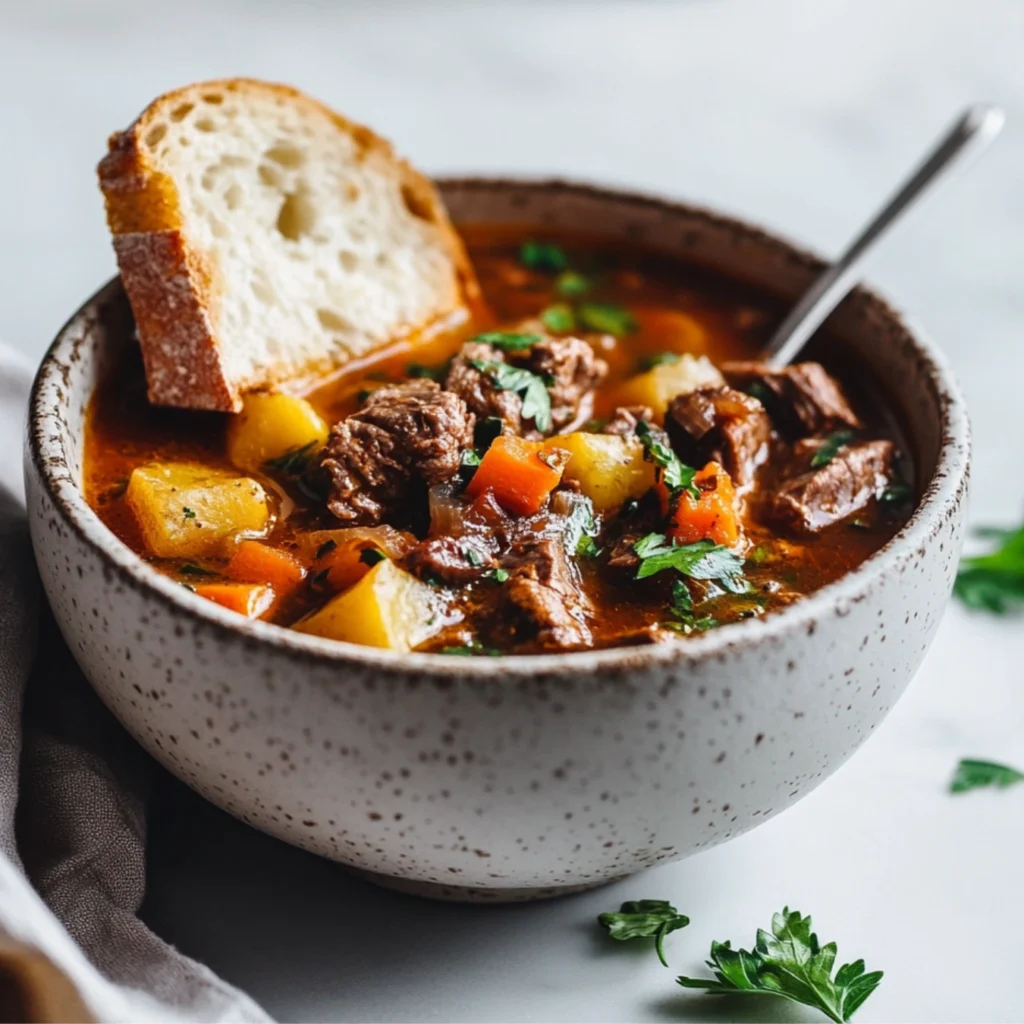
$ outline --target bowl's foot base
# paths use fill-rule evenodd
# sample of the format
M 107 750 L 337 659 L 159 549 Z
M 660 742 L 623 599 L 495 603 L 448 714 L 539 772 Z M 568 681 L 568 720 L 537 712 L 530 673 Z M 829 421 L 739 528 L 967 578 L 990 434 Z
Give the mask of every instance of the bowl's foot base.
M 430 899 L 451 902 L 499 904 L 543 900 L 581 892 L 611 884 L 626 876 L 618 876 L 582 884 L 527 888 L 480 888 L 394 877 L 356 868 L 345 868 L 350 872 L 381 887 Z

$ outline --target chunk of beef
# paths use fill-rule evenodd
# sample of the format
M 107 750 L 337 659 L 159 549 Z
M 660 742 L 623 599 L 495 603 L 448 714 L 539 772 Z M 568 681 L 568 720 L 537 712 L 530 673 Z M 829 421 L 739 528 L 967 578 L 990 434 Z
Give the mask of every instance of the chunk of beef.
M 546 380 L 551 407 L 552 431 L 557 432 L 587 417 L 591 408 L 594 389 L 607 372 L 607 364 L 596 357 L 590 346 L 580 338 L 543 336 L 530 350 L 521 352 L 504 352 L 491 345 L 478 342 L 468 342 L 453 360 L 445 384 L 446 389 L 459 395 L 478 418 L 496 417 L 502 420 L 506 432 L 534 439 L 544 436 L 531 422 L 524 425 L 522 417 L 522 398 L 518 392 L 498 388 L 489 374 L 477 368 L 473 362 L 506 362 L 524 368 Z
M 653 412 L 650 407 L 637 405 L 625 407 L 620 406 L 615 409 L 612 416 L 602 429 L 602 433 L 628 437 L 635 436 L 638 423 L 642 422 L 653 423 Z
M 522 434 L 522 399 L 516 392 L 497 388 L 492 379 L 486 373 L 474 367 L 473 362 L 504 362 L 504 354 L 491 345 L 478 342 L 471 342 L 464 345 L 452 361 L 445 384 L 446 390 L 460 397 L 470 411 L 479 419 L 494 417 L 501 419 L 507 433 Z
M 621 570 L 634 577 L 641 560 L 634 550 L 635 545 L 644 535 L 640 533 L 627 533 L 614 542 L 609 552 L 607 564 L 611 568 Z
M 495 567 L 494 552 L 495 546 L 489 538 L 480 534 L 469 534 L 460 537 L 438 536 L 429 538 L 416 545 L 405 558 L 405 567 L 420 578 L 457 586 L 473 582 Z
M 771 426 L 766 410 L 757 399 L 728 387 L 699 389 L 690 393 L 677 395 L 670 404 L 666 420 L 666 428 L 674 447 L 684 462 L 700 467 L 712 459 L 721 464 L 736 484 L 742 486 L 753 482 L 757 467 L 768 457 Z
M 515 537 L 502 563 L 511 573 L 501 589 L 506 604 L 541 646 L 557 649 L 569 649 L 589 646 L 593 640 L 587 621 L 591 611 L 590 603 L 583 590 L 576 566 L 567 556 L 564 542 L 561 537 L 542 534 L 532 535 L 524 533 Z
M 458 395 L 443 390 L 431 380 L 418 380 L 374 391 L 361 410 L 334 425 L 321 457 L 318 472 L 327 485 L 327 507 L 339 520 L 352 525 L 374 525 L 403 506 L 415 481 L 434 484 L 453 476 L 459 468 L 462 451 L 472 445 L 475 418 Z
M 608 372 L 607 362 L 596 357 L 589 343 L 579 338 L 545 336 L 530 349 L 529 370 L 550 380 L 548 387 L 550 397 L 553 431 L 557 432 L 588 417 L 591 411 L 594 390 Z
M 730 386 L 755 395 L 765 403 L 769 412 L 780 428 L 795 436 L 820 433 L 842 426 L 858 429 L 863 425 L 850 406 L 841 386 L 818 362 L 797 363 L 776 371 L 758 362 L 733 362 L 722 365 L 722 370 Z
M 783 483 L 775 493 L 767 496 L 766 514 L 771 521 L 784 528 L 800 533 L 814 533 L 864 508 L 886 485 L 889 479 L 895 448 L 894 443 L 885 439 L 848 445 L 841 449 L 825 466 L 799 475 Z

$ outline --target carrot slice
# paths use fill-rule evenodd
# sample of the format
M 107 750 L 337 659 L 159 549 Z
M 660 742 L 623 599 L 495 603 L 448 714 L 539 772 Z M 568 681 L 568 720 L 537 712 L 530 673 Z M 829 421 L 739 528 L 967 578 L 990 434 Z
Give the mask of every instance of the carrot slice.
M 734 486 L 728 473 L 717 463 L 710 462 L 694 476 L 694 482 L 700 490 L 700 498 L 696 500 L 685 491 L 680 494 L 671 513 L 666 535 L 684 545 L 706 539 L 731 548 L 740 540 L 741 528 Z M 659 484 L 663 499 L 667 498 L 667 488 Z
M 270 585 L 279 597 L 292 592 L 302 581 L 306 572 L 301 563 L 289 553 L 253 540 L 245 540 L 239 544 L 223 573 L 230 578 L 245 583 L 264 583 Z
M 501 506 L 514 514 L 527 515 L 540 511 L 552 490 L 559 484 L 570 454 L 562 449 L 549 447 L 541 442 L 532 442 L 516 436 L 502 435 L 493 440 L 465 491 L 467 497 L 474 498 L 489 490 Z
M 194 591 L 200 596 L 248 618 L 258 618 L 268 611 L 274 602 L 275 595 L 272 587 L 266 584 L 220 583 L 211 583 L 197 586 Z

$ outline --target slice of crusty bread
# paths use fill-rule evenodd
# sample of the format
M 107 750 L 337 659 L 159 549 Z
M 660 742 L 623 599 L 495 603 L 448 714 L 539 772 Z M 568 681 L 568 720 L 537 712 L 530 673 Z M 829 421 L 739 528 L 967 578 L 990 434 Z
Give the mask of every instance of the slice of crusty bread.
M 480 292 L 462 245 L 432 184 L 395 155 L 387 142 L 292 88 L 242 78 L 195 84 L 160 97 L 125 131 L 114 135 L 98 172 L 119 267 L 137 322 L 152 403 L 229 411 L 240 409 L 240 393 L 300 375 L 328 371 L 394 339 L 423 330 L 474 306 Z

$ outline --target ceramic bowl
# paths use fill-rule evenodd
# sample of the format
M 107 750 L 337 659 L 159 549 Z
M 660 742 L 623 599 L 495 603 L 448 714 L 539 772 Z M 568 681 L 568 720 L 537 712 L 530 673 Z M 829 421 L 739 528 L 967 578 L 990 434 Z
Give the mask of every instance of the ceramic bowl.
M 42 579 L 59 626 L 88 679 L 121 722 L 156 759 L 210 801 L 257 828 L 402 888 L 445 898 L 495 900 L 538 898 L 595 885 L 726 841 L 775 815 L 822 782 L 873 732 L 909 682 L 934 636 L 953 582 L 963 537 L 970 433 L 963 402 L 945 362 L 933 344 L 871 291 L 859 290 L 846 300 L 830 321 L 833 334 L 864 357 L 889 384 L 916 449 L 924 497 L 912 519 L 889 544 L 846 577 L 780 613 L 660 646 L 495 659 L 395 653 L 311 637 L 237 616 L 195 596 L 142 562 L 107 530 L 84 501 L 81 489 L 83 416 L 90 396 L 111 355 L 134 342 L 132 315 L 117 279 L 89 300 L 60 333 L 42 363 L 32 393 L 26 473 L 31 531 Z M 442 186 L 456 222 L 522 222 L 593 231 L 678 252 L 788 298 L 798 296 L 822 265 L 817 259 L 757 228 L 690 206 L 575 184 L 453 179 Z

